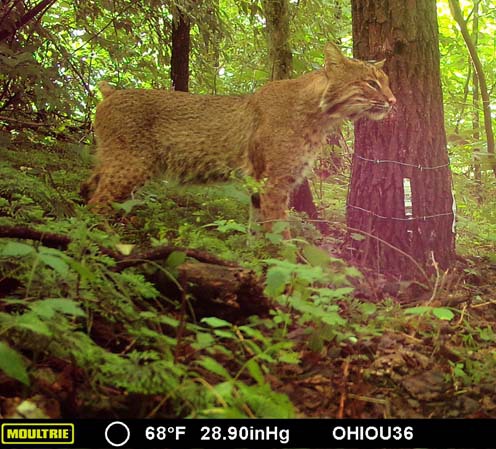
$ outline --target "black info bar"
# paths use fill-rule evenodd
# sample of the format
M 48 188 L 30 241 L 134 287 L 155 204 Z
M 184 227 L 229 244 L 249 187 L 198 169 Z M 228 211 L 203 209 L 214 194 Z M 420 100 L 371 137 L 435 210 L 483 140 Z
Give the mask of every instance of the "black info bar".
M 180 448 L 201 447 L 230 448 L 234 447 L 267 448 L 473 448 L 496 448 L 496 420 L 466 420 L 444 419 L 416 420 L 343 420 L 321 419 L 233 419 L 215 420 L 211 419 L 127 420 L 89 420 L 0 420 L 1 432 L 1 447 L 45 447 L 104 448 L 110 447 L 135 448 Z

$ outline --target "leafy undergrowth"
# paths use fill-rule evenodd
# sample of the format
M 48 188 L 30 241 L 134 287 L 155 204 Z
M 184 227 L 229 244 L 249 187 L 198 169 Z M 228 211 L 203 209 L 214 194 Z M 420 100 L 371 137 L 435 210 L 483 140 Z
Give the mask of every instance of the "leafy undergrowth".
M 440 280 L 436 293 L 413 284 L 405 284 L 372 275 L 365 276 L 338 258 L 338 231 L 322 242 L 311 226 L 299 226 L 295 242 L 283 242 L 279 229 L 268 235 L 254 234 L 247 223 L 249 196 L 243 185 L 233 185 L 181 188 L 158 180 L 138 193 L 136 197 L 120 206 L 120 219 L 108 221 L 89 212 L 78 197 L 79 184 L 88 174 L 89 163 L 77 147 L 45 147 L 41 150 L 0 150 L 0 227 L 20 226 L 71 237 L 67 247 L 49 247 L 33 240 L 0 238 L 0 399 L 2 416 L 97 417 L 467 417 L 496 417 L 495 266 L 487 259 L 494 256 L 489 208 L 481 218 L 470 214 L 461 230 L 464 244 L 472 238 L 485 257 L 468 257 Z M 196 316 L 193 299 L 178 275 L 178 268 L 187 258 L 181 250 L 171 253 L 166 260 L 143 263 L 118 271 L 115 259 L 102 251 L 102 247 L 127 253 L 166 245 L 200 249 L 255 271 L 272 306 L 266 316 L 239 317 L 234 323 L 217 316 Z M 171 281 L 165 287 L 157 284 L 156 273 Z M 484 218 L 484 228 L 477 228 L 470 219 Z

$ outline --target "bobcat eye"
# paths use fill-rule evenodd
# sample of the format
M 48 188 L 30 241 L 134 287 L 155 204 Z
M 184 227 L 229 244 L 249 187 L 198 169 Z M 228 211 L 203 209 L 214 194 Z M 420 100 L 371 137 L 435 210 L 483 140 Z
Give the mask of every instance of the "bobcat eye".
M 381 89 L 381 85 L 375 80 L 374 80 L 370 79 L 372 80 L 367 80 L 367 84 L 372 88 L 376 90 L 380 90 Z

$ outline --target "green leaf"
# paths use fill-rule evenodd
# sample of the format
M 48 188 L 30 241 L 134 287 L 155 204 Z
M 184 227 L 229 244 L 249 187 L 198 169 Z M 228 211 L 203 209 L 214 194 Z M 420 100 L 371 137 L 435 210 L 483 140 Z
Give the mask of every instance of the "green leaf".
M 32 246 L 23 243 L 15 242 L 8 242 L 2 249 L 1 253 L 0 253 L 2 257 L 24 257 L 36 251 Z
M 5 343 L 0 341 L 0 369 L 8 376 L 17 380 L 26 385 L 29 385 L 29 378 L 24 361 L 20 354 Z
M 222 338 L 232 339 L 236 339 L 236 335 L 233 332 L 220 329 L 216 329 L 215 331 L 214 329 L 214 334 Z
M 116 249 L 122 254 L 126 256 L 129 256 L 132 252 L 134 248 L 137 245 L 133 244 L 127 244 L 119 243 L 115 245 Z
M 112 206 L 117 210 L 121 210 L 125 212 L 125 214 L 129 214 L 135 206 L 138 206 L 144 204 L 144 200 L 133 199 L 131 199 L 121 203 L 113 203 Z
M 86 314 L 81 308 L 79 304 L 75 301 L 69 299 L 61 298 L 53 298 L 34 302 L 30 305 L 30 309 L 37 315 L 44 318 L 52 318 L 56 312 L 58 312 L 74 316 L 84 317 Z
M 375 313 L 377 309 L 377 307 L 375 304 L 371 303 L 361 303 L 359 307 L 362 313 L 367 316 Z
M 49 266 L 55 271 L 62 276 L 65 277 L 69 274 L 69 267 L 67 263 L 61 258 L 57 256 L 48 254 L 40 253 L 39 256 L 40 261 Z
M 227 370 L 219 363 L 214 359 L 210 357 L 203 357 L 198 363 L 203 367 L 209 371 L 222 377 L 226 379 L 231 379 L 231 376 Z
M 52 336 L 52 332 L 45 323 L 38 318 L 36 314 L 32 313 L 26 313 L 22 315 L 17 317 L 16 318 L 15 323 L 17 327 L 24 328 L 36 333 L 50 337 Z
M 246 366 L 250 374 L 253 378 L 259 385 L 263 385 L 265 382 L 265 380 L 263 372 L 260 366 L 254 358 L 251 358 L 246 364 Z
M 436 307 L 432 309 L 433 315 L 442 320 L 450 321 L 454 317 L 454 313 L 449 309 L 444 307 Z
M 333 326 L 340 325 L 344 325 L 346 324 L 346 320 L 341 317 L 337 312 L 327 312 L 321 315 L 321 317 L 322 321 L 327 324 Z
M 308 261 L 310 265 L 315 266 L 320 266 L 324 267 L 329 265 L 330 259 L 328 253 L 320 248 L 313 245 L 308 245 L 303 248 L 303 254 L 306 260 Z
M 299 353 L 295 352 L 284 352 L 279 355 L 278 360 L 283 363 L 290 364 L 299 364 L 301 360 Z
M 258 329 L 254 328 L 244 325 L 240 326 L 239 325 L 239 330 L 246 334 L 248 337 L 256 339 L 263 341 L 267 341 L 267 337 Z
M 431 311 L 432 308 L 428 306 L 416 306 L 418 307 L 414 307 L 405 309 L 405 314 L 414 315 L 422 315 L 426 313 Z
M 206 318 L 202 318 L 201 322 L 206 324 L 213 328 L 229 327 L 230 329 L 233 325 L 227 321 L 214 317 L 204 317 Z
M 166 265 L 172 270 L 176 268 L 185 262 L 186 258 L 186 253 L 179 251 L 174 251 L 167 257 L 166 261 Z
M 198 332 L 196 335 L 196 347 L 199 349 L 204 349 L 211 346 L 215 343 L 215 340 L 211 334 L 203 332 Z
M 270 297 L 274 298 L 283 293 L 288 282 L 289 282 L 291 273 L 287 270 L 285 270 L 275 267 L 273 267 L 268 270 L 266 281 L 265 293 Z

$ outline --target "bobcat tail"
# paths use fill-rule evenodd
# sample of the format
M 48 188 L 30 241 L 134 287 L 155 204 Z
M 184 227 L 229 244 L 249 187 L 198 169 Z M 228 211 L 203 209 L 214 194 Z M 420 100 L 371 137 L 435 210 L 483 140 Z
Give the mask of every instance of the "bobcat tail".
M 97 84 L 97 85 L 104 98 L 107 98 L 115 92 L 115 89 L 106 81 L 102 81 Z

